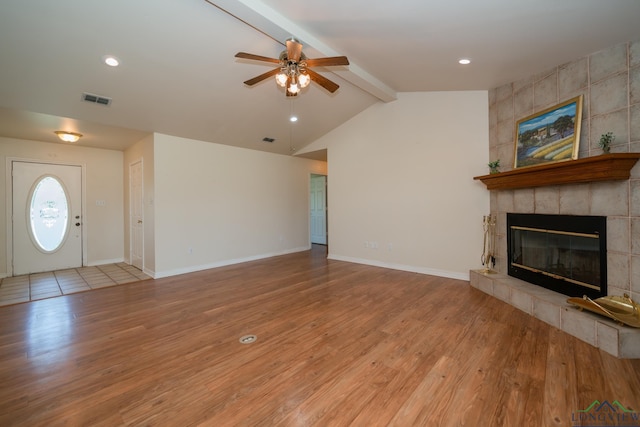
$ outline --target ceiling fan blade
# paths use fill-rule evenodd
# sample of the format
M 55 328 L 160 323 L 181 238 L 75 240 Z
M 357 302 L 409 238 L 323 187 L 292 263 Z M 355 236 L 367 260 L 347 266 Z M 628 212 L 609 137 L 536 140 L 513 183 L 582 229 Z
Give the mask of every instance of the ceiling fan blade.
M 258 55 L 256 55 L 244 52 L 238 52 L 235 56 L 235 57 L 240 58 L 254 60 L 273 63 L 279 64 L 281 60 L 274 58 L 266 57 Z
M 249 86 L 255 85 L 255 84 L 260 82 L 270 77 L 275 76 L 279 71 L 280 73 L 280 68 L 276 68 L 274 69 L 269 71 L 253 78 L 246 81 L 243 83 Z
M 328 66 L 349 65 L 349 62 L 346 56 L 339 56 L 335 57 L 329 57 L 312 59 L 308 59 L 304 60 L 307 67 Z
M 287 39 L 286 41 L 287 55 L 288 61 L 299 62 L 302 54 L 302 44 L 294 39 Z
M 312 80 L 333 94 L 339 87 L 339 85 L 335 83 L 314 71 L 310 69 L 305 70 L 309 75 Z

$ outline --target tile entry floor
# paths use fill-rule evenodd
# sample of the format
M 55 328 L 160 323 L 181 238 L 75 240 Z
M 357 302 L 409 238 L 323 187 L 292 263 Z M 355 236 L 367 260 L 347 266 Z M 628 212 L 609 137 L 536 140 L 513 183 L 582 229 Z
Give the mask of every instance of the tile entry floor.
M 103 265 L 68 269 L 51 272 L 39 273 L 5 278 L 0 280 L 0 306 L 3 306 L 48 298 L 128 283 L 152 278 L 135 267 L 125 263 L 116 263 Z

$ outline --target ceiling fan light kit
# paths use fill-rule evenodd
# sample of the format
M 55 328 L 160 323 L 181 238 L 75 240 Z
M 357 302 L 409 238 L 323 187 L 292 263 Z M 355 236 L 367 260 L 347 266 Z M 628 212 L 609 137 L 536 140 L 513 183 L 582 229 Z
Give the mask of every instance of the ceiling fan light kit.
M 300 57 L 299 62 L 288 59 L 288 51 L 283 51 L 280 56 L 280 71 L 275 75 L 276 83 L 281 87 L 286 88 L 287 96 L 297 96 L 301 89 L 307 87 L 311 80 L 306 70 L 305 56 L 300 51 Z
M 312 80 L 333 94 L 340 86 L 310 69 L 310 67 L 319 66 L 349 65 L 348 59 L 344 56 L 309 59 L 302 53 L 302 44 L 293 38 L 291 38 L 286 41 L 286 49 L 280 55 L 278 59 L 260 56 L 243 52 L 238 52 L 235 56 L 238 58 L 249 59 L 279 64 L 277 68 L 262 74 L 244 82 L 247 86 L 252 86 L 274 75 L 278 86 L 285 88 L 285 93 L 287 97 L 298 95 L 302 89 L 308 86 Z

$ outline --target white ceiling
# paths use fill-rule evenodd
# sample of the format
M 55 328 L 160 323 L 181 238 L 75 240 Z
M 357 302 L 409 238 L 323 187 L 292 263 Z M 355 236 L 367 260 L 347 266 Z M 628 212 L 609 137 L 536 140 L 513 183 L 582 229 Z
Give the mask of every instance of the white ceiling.
M 84 134 L 78 145 L 122 150 L 149 133 L 154 132 L 284 154 L 298 150 L 376 102 L 392 102 L 398 91 L 487 90 L 625 41 L 640 39 L 640 0 L 430 0 L 326 0 L 313 2 L 296 0 L 102 0 L 4 0 L 0 6 L 0 136 L 57 143 L 53 130 L 70 130 Z M 251 88 L 241 82 L 269 70 L 272 65 L 233 58 L 238 50 L 276 58 L 283 49 L 282 42 L 292 35 L 304 43 L 307 57 L 347 55 L 351 66 L 315 69 L 341 86 L 334 95 L 313 84 L 294 100 L 287 98 L 271 78 Z M 86 103 L 81 99 L 83 91 L 114 99 L 108 107 Z M 115 69 L 102 64 L 103 55 L 116 55 L 123 63 Z M 461 66 L 456 61 L 463 56 L 472 59 L 471 65 Z M 293 125 L 287 119 L 292 112 L 301 118 Z M 277 139 L 273 144 L 262 142 L 263 136 Z

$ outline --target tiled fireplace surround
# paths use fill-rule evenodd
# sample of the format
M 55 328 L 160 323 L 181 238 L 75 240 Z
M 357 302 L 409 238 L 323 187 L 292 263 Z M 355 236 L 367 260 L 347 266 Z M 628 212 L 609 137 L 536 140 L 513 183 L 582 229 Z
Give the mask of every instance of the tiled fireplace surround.
M 640 358 L 640 330 L 618 325 L 608 319 L 586 312 L 581 312 L 566 303 L 567 297 L 507 276 L 506 212 L 581 215 L 601 215 L 607 217 L 608 294 L 615 295 L 629 294 L 635 301 L 640 301 L 640 161 L 631 171 L 631 178 L 627 180 L 491 191 L 490 205 L 491 213 L 496 216 L 496 274 L 482 274 L 477 271 L 470 272 L 472 285 L 525 311 L 532 315 L 617 357 Z M 640 152 L 640 40 L 614 46 L 544 72 L 494 89 L 489 92 L 490 148 L 490 160 L 500 159 L 503 171 L 511 170 L 514 156 L 514 128 L 517 120 L 576 96 L 583 95 L 583 113 L 580 140 L 579 158 L 603 154 L 597 145 L 601 134 L 611 131 L 616 135 L 611 152 Z

